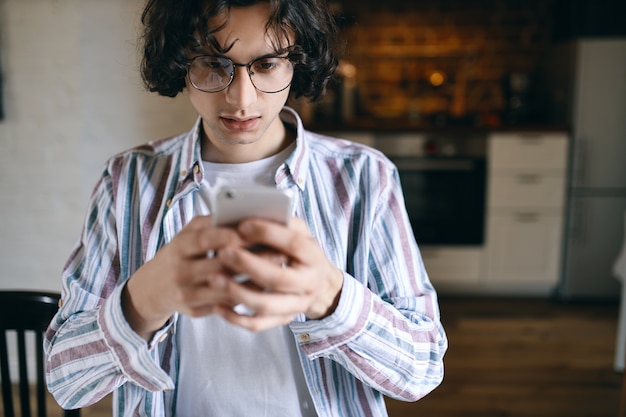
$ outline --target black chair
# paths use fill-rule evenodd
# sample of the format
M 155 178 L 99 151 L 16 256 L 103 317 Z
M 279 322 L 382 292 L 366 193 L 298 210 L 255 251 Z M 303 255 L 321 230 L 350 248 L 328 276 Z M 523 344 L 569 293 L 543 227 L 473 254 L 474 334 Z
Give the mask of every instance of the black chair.
M 5 417 L 15 417 L 12 383 L 8 361 L 8 353 L 7 332 L 14 331 L 17 339 L 19 396 L 22 417 L 31 417 L 31 392 L 28 375 L 29 364 L 27 358 L 27 333 L 34 333 L 36 347 L 36 389 L 37 417 L 46 417 L 46 395 L 43 344 L 43 335 L 58 308 L 60 297 L 58 293 L 27 291 L 0 291 L 0 368 L 4 414 Z M 64 417 L 80 417 L 80 410 L 64 410 Z

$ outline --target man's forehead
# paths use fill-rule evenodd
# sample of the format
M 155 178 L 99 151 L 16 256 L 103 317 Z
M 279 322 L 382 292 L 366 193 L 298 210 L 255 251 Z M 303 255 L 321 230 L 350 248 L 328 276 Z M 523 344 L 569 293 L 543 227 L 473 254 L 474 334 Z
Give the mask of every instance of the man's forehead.
M 239 24 L 236 17 L 231 17 L 226 25 L 222 26 L 219 30 L 213 33 L 214 38 L 221 50 L 228 54 L 240 54 L 249 55 L 248 58 L 274 53 L 282 51 L 292 45 L 295 36 L 289 34 L 288 30 L 269 27 L 266 20 L 260 20 L 254 24 Z M 252 23 L 247 21 L 243 23 Z

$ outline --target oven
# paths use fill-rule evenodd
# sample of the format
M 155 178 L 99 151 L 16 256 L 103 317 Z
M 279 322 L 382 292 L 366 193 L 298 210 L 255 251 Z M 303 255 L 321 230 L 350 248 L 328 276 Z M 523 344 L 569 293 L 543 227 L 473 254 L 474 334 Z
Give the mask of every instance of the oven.
M 404 194 L 406 207 L 417 242 L 421 245 L 482 245 L 484 241 L 486 186 L 486 135 L 389 134 L 377 136 L 375 146 L 385 153 L 397 166 Z

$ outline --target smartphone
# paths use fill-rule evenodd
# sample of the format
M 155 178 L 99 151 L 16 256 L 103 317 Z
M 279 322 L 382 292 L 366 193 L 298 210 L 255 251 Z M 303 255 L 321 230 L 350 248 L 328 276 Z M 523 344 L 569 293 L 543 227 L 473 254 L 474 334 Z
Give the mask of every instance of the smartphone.
M 287 224 L 292 211 L 292 197 L 289 190 L 280 190 L 267 186 L 225 186 L 216 190 L 211 196 L 211 206 L 212 222 L 214 226 L 236 226 L 242 219 L 256 217 L 271 220 L 283 224 Z M 250 279 L 244 274 L 238 274 L 232 277 L 237 282 L 242 283 Z M 260 245 L 248 249 L 252 251 L 260 251 L 264 248 Z M 245 310 L 239 306 L 238 312 L 243 315 Z M 211 257 L 215 254 L 211 253 L 207 256 Z
M 271 220 L 283 224 L 287 224 L 292 210 L 292 200 L 291 193 L 287 190 L 280 190 L 267 186 L 225 186 L 219 188 L 212 194 L 211 203 L 212 222 L 214 226 L 234 226 L 246 218 L 256 217 Z

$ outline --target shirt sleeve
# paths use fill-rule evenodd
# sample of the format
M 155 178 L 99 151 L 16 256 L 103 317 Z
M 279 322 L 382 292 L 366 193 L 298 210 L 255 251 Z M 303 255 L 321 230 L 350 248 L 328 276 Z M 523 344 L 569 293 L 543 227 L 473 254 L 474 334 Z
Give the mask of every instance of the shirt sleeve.
M 62 305 L 47 330 L 44 342 L 46 358 L 46 373 L 48 388 L 60 405 L 67 409 L 83 407 L 94 403 L 126 382 L 130 382 L 149 391 L 173 390 L 173 382 L 160 366 L 159 353 L 160 346 L 169 333 L 171 321 L 147 343 L 135 333 L 126 321 L 121 305 L 121 296 L 124 284 L 129 277 L 132 267 L 127 266 L 128 260 L 121 260 L 117 230 L 124 219 L 117 219 L 112 177 L 106 170 L 92 194 L 82 234 L 64 269 Z
M 338 363 L 361 381 L 388 396 L 401 400 L 414 401 L 429 393 L 440 384 L 443 378 L 443 357 L 447 347 L 447 339 L 441 323 L 436 292 L 428 278 L 407 216 L 396 169 L 392 169 L 385 174 L 390 181 L 372 196 L 377 200 L 375 213 L 361 230 L 358 247 L 362 250 L 348 255 L 359 260 L 352 276 L 344 272 L 344 282 L 337 309 L 329 316 L 321 320 L 297 321 L 290 325 L 302 350 L 312 359 L 325 357 Z

